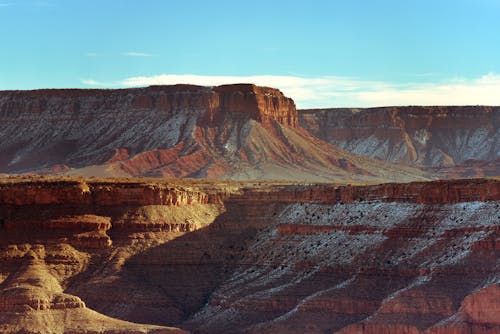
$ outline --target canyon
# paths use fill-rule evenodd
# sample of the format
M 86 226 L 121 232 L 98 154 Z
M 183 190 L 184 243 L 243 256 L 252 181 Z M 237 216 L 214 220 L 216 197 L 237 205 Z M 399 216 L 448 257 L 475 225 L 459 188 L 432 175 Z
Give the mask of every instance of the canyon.
M 499 178 L 357 185 L 339 184 L 297 184 L 286 182 L 135 179 L 110 179 L 9 177 L 0 181 L 0 333 L 183 333 L 440 333 L 499 333 L 500 327 L 500 183 Z
M 277 89 L 246 84 L 211 87 L 180 85 L 124 89 L 53 89 L 0 92 L 0 333 L 73 333 L 77 334 L 198 333 L 481 334 L 500 333 L 500 108 L 481 106 L 447 107 L 403 107 L 297 110 L 294 102 Z

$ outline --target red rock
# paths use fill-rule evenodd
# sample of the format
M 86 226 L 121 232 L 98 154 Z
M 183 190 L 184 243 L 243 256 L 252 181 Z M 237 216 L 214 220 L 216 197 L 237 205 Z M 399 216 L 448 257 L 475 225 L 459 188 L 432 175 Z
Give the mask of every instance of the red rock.
M 0 92 L 0 173 L 32 173 L 108 177 L 140 176 L 147 177 L 185 177 L 229 179 L 244 179 L 347 180 L 373 181 L 388 180 L 415 180 L 424 178 L 421 171 L 352 155 L 315 137 L 300 127 L 294 102 L 277 89 L 246 84 L 205 87 L 188 85 L 154 86 L 143 88 L 108 90 L 83 90 L 73 89 Z
M 500 174 L 500 165 L 497 153 L 499 149 L 496 138 L 500 124 L 500 111 L 499 107 L 479 106 L 409 106 L 407 107 L 393 107 L 358 109 L 339 108 L 331 109 L 303 110 L 299 111 L 300 124 L 320 138 L 351 152 L 388 161 L 419 167 L 440 178 L 495 176 Z
M 181 327 L 203 333 L 239 332 L 258 333 L 409 333 L 426 334 L 498 333 L 500 326 L 498 322 L 498 259 L 500 180 L 484 179 L 382 184 L 355 186 L 324 184 L 301 185 L 278 182 L 253 182 L 139 179 L 126 180 L 27 178 L 3 178 L 0 183 L 0 316 L 4 332 L 35 331 L 32 319 L 46 319 L 43 331 L 55 331 L 56 324 L 65 323 L 79 333 L 94 330 L 96 323 L 121 332 L 171 330 L 150 325 L 137 325 L 118 321 Z M 15 294 L 18 283 L 23 290 Z
M 463 302 L 461 311 L 464 318 L 467 322 L 488 325 L 492 326 L 493 325 L 500 326 L 500 284 L 496 283 L 497 284 L 492 284 L 466 297 Z
M 260 122 L 267 122 L 270 120 L 274 120 L 282 124 L 293 127 L 298 126 L 297 112 L 293 100 L 284 96 L 280 91 L 276 89 L 246 84 L 238 85 L 226 85 L 217 87 L 216 90 L 220 95 L 220 104 L 221 112 L 229 112 L 244 113 L 249 115 L 254 119 Z

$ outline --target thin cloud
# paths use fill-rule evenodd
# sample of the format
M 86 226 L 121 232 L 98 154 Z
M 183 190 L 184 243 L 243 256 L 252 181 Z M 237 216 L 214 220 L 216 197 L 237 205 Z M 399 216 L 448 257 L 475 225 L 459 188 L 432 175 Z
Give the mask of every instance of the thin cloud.
M 500 75 L 491 73 L 475 79 L 454 79 L 436 84 L 429 83 L 419 84 L 413 84 L 401 90 L 397 85 L 382 90 L 367 92 L 359 92 L 355 97 L 363 106 L 370 105 L 479 105 L 500 105 L 500 97 L 498 93 L 500 90 Z
M 490 73 L 475 79 L 454 78 L 436 83 L 431 82 L 423 83 L 397 83 L 382 81 L 371 81 L 351 77 L 329 76 L 308 78 L 288 75 L 283 76 L 269 75 L 245 76 L 213 76 L 191 75 L 173 75 L 169 74 L 152 76 L 131 77 L 115 83 L 102 83 L 89 79 L 81 82 L 86 85 L 116 87 L 138 87 L 152 85 L 193 84 L 208 86 L 239 83 L 252 83 L 258 85 L 279 88 L 284 94 L 293 98 L 299 108 L 352 107 L 363 107 L 405 105 L 500 105 L 500 74 Z
M 140 52 L 126 52 L 122 53 L 123 56 L 134 57 L 153 57 L 154 55 L 152 54 Z
M 84 85 L 89 86 L 93 86 L 106 88 L 115 87 L 119 87 L 121 86 L 117 83 L 109 82 L 103 82 L 97 81 L 93 79 L 81 79 L 80 82 Z
M 98 81 L 91 79 L 82 79 L 81 81 L 84 85 L 95 86 L 102 86 L 102 83 L 98 82 Z
M 12 4 L 7 3 L 0 3 L 0 7 L 8 7 Z
M 85 52 L 85 56 L 90 57 L 97 57 L 98 55 L 97 53 L 91 52 L 87 52 L 86 54 Z

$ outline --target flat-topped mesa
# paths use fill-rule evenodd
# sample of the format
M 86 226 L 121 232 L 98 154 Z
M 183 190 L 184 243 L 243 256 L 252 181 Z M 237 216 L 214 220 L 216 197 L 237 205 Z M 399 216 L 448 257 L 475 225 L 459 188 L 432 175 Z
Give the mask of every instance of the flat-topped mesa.
M 218 120 L 223 120 L 226 113 L 243 113 L 260 122 L 274 120 L 284 125 L 296 127 L 298 123 L 298 116 L 293 100 L 284 96 L 280 90 L 249 84 L 226 85 L 215 87 L 208 87 L 192 85 L 180 84 L 165 86 L 151 86 L 143 88 L 117 89 L 46 89 L 26 91 L 0 91 L 0 118 L 12 120 L 44 118 L 55 119 L 69 119 L 96 116 L 102 117 L 126 113 L 155 112 L 161 114 L 171 115 L 186 111 L 198 113 L 202 116 L 201 121 L 210 124 Z
M 488 106 L 402 106 L 398 107 L 390 107 L 355 109 L 346 108 L 307 110 L 300 111 L 300 121 L 301 125 L 322 139 L 351 152 L 387 161 L 401 163 L 426 168 L 435 168 L 459 166 L 464 169 L 472 169 L 470 175 L 462 174 L 461 177 L 489 175 L 494 176 L 498 169 L 494 166 L 482 167 L 478 162 L 475 169 L 473 166 L 461 166 L 467 161 L 474 160 L 485 162 L 494 162 L 498 157 L 498 137 L 500 129 L 500 107 Z M 482 168 L 487 172 L 479 173 Z
M 254 119 L 260 122 L 266 122 L 270 120 L 274 120 L 284 125 L 298 127 L 298 116 L 294 102 L 291 98 L 286 97 L 280 90 L 267 87 L 262 87 L 251 84 L 237 84 L 233 85 L 225 85 L 219 86 L 214 89 L 220 96 L 220 112 L 231 112 L 244 113 L 249 115 Z
M 111 115 L 115 117 L 129 113 L 150 112 L 161 114 L 172 114 L 188 110 L 203 110 L 209 108 L 215 103 L 212 99 L 214 94 L 209 87 L 190 85 L 171 85 L 169 86 L 153 86 L 142 88 L 118 89 L 45 89 L 26 91 L 0 91 L 0 117 L 17 119 L 38 118 L 63 119 L 73 118 L 100 117 Z

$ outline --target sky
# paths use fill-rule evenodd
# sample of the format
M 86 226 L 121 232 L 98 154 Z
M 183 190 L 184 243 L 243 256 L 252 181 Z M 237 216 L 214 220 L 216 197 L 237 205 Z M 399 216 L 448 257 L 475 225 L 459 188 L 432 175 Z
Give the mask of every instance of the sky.
M 206 85 L 247 82 L 278 88 L 294 100 L 299 108 L 339 107 L 362 107 L 396 105 L 500 105 L 500 0 L 252 0 L 84 0 L 0 0 L 0 90 L 51 88 L 123 88 L 162 84 L 188 83 Z

